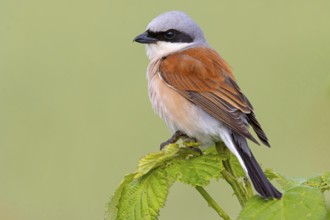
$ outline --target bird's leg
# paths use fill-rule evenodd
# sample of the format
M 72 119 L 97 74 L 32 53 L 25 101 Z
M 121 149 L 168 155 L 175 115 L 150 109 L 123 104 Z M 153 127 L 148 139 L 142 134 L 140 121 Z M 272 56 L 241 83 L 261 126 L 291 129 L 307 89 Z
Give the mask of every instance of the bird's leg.
M 172 135 L 173 136 L 166 141 L 164 142 L 160 145 L 160 150 L 162 150 L 165 146 L 169 144 L 174 143 L 181 137 L 188 137 L 188 135 L 187 135 L 181 131 L 178 130 Z
M 199 155 L 203 155 L 203 153 L 201 149 L 197 147 L 189 147 L 189 149 L 199 154 Z

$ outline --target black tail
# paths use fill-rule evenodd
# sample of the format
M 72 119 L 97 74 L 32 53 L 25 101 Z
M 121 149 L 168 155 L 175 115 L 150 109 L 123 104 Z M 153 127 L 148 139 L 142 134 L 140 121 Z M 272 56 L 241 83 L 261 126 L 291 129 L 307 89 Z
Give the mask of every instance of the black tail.
M 262 170 L 252 153 L 249 149 L 246 139 L 242 136 L 234 132 L 232 134 L 232 138 L 235 144 L 237 150 L 243 161 L 246 168 L 248 172 L 248 176 L 249 176 L 252 182 L 255 189 L 262 197 L 267 198 L 273 198 L 280 199 L 282 195 L 270 182 L 265 175 Z

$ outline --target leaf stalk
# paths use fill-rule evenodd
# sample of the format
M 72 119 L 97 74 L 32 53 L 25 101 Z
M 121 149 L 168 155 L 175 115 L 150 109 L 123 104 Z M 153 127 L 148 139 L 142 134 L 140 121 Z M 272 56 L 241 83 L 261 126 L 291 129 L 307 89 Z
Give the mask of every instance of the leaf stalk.
M 225 212 L 225 210 L 220 207 L 217 203 L 204 188 L 200 186 L 195 186 L 196 189 L 202 196 L 207 202 L 209 206 L 215 210 L 219 216 L 223 218 L 225 220 L 231 220 L 230 216 Z

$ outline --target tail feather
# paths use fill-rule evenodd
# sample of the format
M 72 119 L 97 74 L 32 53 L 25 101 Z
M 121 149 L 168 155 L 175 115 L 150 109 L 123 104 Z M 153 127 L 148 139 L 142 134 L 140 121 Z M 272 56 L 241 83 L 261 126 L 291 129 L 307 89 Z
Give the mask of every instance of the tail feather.
M 272 185 L 263 172 L 261 168 L 250 150 L 249 150 L 246 139 L 240 135 L 234 132 L 233 132 L 231 136 L 237 151 L 240 157 L 243 162 L 248 175 L 250 178 L 256 191 L 263 197 L 266 198 L 274 198 L 278 199 L 281 198 L 282 194 Z
M 257 120 L 254 113 L 252 112 L 246 115 L 247 116 L 246 118 L 248 121 L 263 144 L 264 144 L 269 147 L 270 147 L 270 145 L 267 137 L 265 133 L 262 129 L 261 126 Z

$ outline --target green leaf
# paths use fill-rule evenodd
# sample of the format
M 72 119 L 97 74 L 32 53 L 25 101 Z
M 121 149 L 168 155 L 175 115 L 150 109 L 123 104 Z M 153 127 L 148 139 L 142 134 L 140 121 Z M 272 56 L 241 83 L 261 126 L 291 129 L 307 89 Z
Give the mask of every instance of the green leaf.
M 303 185 L 315 187 L 320 188 L 323 192 L 326 190 L 330 190 L 330 172 L 325 172 L 324 174 L 311 177 L 307 179 L 305 178 L 289 177 L 285 177 L 274 171 L 268 168 L 265 172 L 266 176 L 270 178 L 271 179 L 276 179 L 279 184 L 281 185 L 284 190 L 287 190 L 296 186 Z
M 253 219 L 276 220 L 293 220 L 297 219 L 301 220 L 308 219 L 318 220 L 325 219 L 327 214 L 326 206 L 323 193 L 325 190 L 329 190 L 330 181 L 330 173 L 328 172 L 321 175 L 312 177 L 307 179 L 305 178 L 301 178 L 285 177 L 269 169 L 265 172 L 267 176 L 272 179 L 276 179 L 285 191 L 281 200 L 272 200 L 266 201 L 258 196 L 256 196 L 249 200 L 239 216 L 239 219 Z
M 124 179 L 119 186 L 112 197 L 110 201 L 107 205 L 106 209 L 105 218 L 107 220 L 116 220 L 118 211 L 117 207 L 121 198 L 122 193 L 125 186 L 131 183 L 133 179 L 135 174 L 128 174 L 130 175 L 126 175 Z
M 288 190 L 288 189 L 301 185 L 307 181 L 305 178 L 290 177 L 286 177 L 270 169 L 267 169 L 265 172 L 266 176 L 270 178 L 271 179 L 276 179 L 277 182 L 281 185 L 284 190 Z
M 195 157 L 200 156 L 199 152 L 192 149 L 191 148 L 181 147 L 180 148 L 178 144 L 169 144 L 164 149 L 160 151 L 155 153 L 151 153 L 147 155 L 139 161 L 138 167 L 138 171 L 135 177 L 136 178 L 138 178 L 146 174 L 152 170 L 161 166 L 167 166 L 172 164 L 173 166 L 173 161 L 177 160 L 175 159 L 182 160 L 187 160 L 187 159 Z
M 148 154 L 139 161 L 138 167 L 138 171 L 135 177 L 136 178 L 138 178 L 146 174 L 153 169 L 158 167 L 162 165 L 167 161 L 173 159 L 180 151 L 179 145 L 175 144 L 169 144 L 162 150 L 158 152 Z
M 222 169 L 222 161 L 224 157 L 220 155 L 215 151 L 209 151 L 205 154 L 201 155 L 196 150 L 184 147 L 180 147 L 176 144 L 169 144 L 166 148 L 159 152 L 153 153 L 147 155 L 139 161 L 138 172 L 126 176 L 124 180 L 118 188 L 107 207 L 106 220 L 124 220 L 128 219 L 132 220 L 136 219 L 151 220 L 157 219 L 160 210 L 164 205 L 169 189 L 173 183 L 177 180 L 187 183 L 194 186 L 204 186 L 209 184 L 211 178 L 218 178 Z
M 327 172 L 323 174 L 322 175 L 313 177 L 308 179 L 304 184 L 309 186 L 316 187 L 320 188 L 322 191 L 323 192 L 327 190 L 330 190 L 330 172 Z
M 207 186 L 212 178 L 218 178 L 222 169 L 223 169 L 222 162 L 223 158 L 219 155 L 215 154 L 205 154 L 199 157 L 195 157 L 188 159 L 180 159 L 174 160 L 172 166 L 168 167 L 168 171 L 170 175 L 175 175 L 179 181 L 189 184 L 193 186 Z
M 253 220 L 257 219 L 268 220 L 305 220 L 309 219 L 314 220 L 320 220 L 325 219 L 327 212 L 325 207 L 325 203 L 323 195 L 320 189 L 306 186 L 297 186 L 285 192 L 281 200 L 270 200 L 266 201 L 260 197 L 256 196 L 249 200 L 240 214 L 238 219 L 245 220 Z
M 174 181 L 174 179 L 169 179 L 168 176 L 164 170 L 158 169 L 160 170 L 155 170 L 142 177 L 138 179 L 135 179 L 129 184 L 125 187 L 122 193 L 122 196 L 117 207 L 119 207 L 117 220 L 137 219 L 152 220 L 157 219 L 160 210 L 164 205 L 168 192 L 170 187 Z
M 158 217 L 160 209 L 164 206 L 167 195 L 170 187 L 176 179 L 172 179 L 166 174 L 166 170 L 158 169 L 152 171 L 140 178 L 132 178 L 137 174 L 131 174 L 125 177 L 125 179 L 119 187 L 116 192 L 109 204 L 106 214 L 106 220 L 128 220 L 126 219 L 135 220 L 156 220 Z

